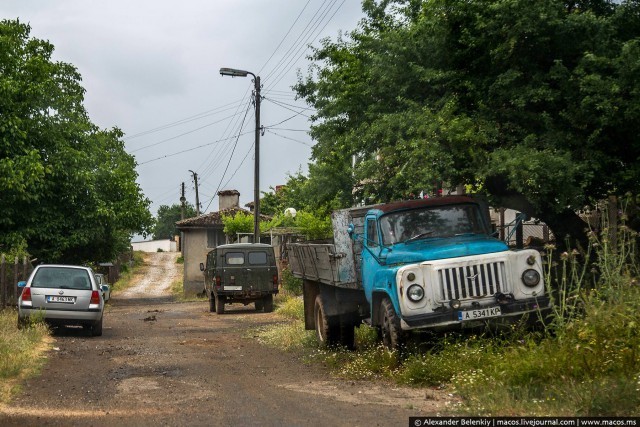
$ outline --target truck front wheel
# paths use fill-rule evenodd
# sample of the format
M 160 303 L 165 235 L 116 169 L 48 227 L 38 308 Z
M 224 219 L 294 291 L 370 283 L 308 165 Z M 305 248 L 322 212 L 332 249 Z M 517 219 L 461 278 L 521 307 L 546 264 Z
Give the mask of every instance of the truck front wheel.
M 315 328 L 318 340 L 321 346 L 324 347 L 335 345 L 340 341 L 340 326 L 337 317 L 333 316 L 327 316 L 325 308 L 326 303 L 321 294 L 316 296 L 315 303 L 314 312 Z
M 380 329 L 384 346 L 391 350 L 396 350 L 400 348 L 404 342 L 404 334 L 401 328 L 399 317 L 395 311 L 392 302 L 387 298 L 382 298 L 380 309 L 381 322 Z

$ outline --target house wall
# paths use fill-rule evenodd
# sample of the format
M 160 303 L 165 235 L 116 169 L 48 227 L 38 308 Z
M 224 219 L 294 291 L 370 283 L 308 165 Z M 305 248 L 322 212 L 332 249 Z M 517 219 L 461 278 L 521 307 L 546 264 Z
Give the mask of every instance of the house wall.
M 176 251 L 176 242 L 173 242 L 168 239 L 162 240 L 157 240 L 138 242 L 132 242 L 131 245 L 134 251 L 151 252 L 157 252 L 160 250 L 167 252 L 172 252 Z
M 184 233 L 183 238 L 184 268 L 183 288 L 185 295 L 194 295 L 203 291 L 204 287 L 204 275 L 200 268 L 200 263 L 206 262 L 206 256 L 210 249 L 207 248 L 207 229 L 195 229 Z

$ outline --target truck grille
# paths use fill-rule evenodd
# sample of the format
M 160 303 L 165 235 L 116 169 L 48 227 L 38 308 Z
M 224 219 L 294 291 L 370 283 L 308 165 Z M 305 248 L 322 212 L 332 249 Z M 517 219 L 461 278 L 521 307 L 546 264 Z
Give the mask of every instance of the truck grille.
M 443 300 L 474 298 L 479 298 L 487 296 L 491 296 L 499 292 L 506 292 L 505 287 L 506 279 L 504 262 L 493 262 L 489 263 L 448 268 L 438 270 L 441 293 Z

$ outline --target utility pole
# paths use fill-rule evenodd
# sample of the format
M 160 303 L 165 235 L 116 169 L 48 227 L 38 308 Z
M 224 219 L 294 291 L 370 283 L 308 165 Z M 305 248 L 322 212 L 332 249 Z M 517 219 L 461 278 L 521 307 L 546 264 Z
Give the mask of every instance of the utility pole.
M 260 243 L 260 231 L 259 227 L 260 217 L 260 201 L 259 180 L 260 134 L 260 104 L 261 100 L 260 89 L 260 77 L 248 71 L 230 68 L 221 68 L 219 73 L 223 76 L 240 77 L 245 77 L 250 74 L 254 78 L 255 106 L 255 117 L 256 121 L 255 126 L 255 161 L 254 165 L 255 169 L 254 176 L 254 243 Z
M 181 187 L 181 195 L 180 199 L 181 205 L 181 220 L 184 220 L 185 208 L 185 204 L 186 200 L 185 195 L 185 184 L 186 183 L 182 182 Z
M 197 173 L 191 170 L 188 170 L 192 173 L 195 185 L 196 208 L 196 216 L 200 216 L 200 210 L 199 197 L 198 186 Z
M 254 76 L 255 90 L 255 159 L 254 166 L 255 170 L 254 175 L 254 243 L 260 243 L 260 202 L 259 181 L 260 159 L 260 104 L 261 100 L 260 87 L 260 76 Z

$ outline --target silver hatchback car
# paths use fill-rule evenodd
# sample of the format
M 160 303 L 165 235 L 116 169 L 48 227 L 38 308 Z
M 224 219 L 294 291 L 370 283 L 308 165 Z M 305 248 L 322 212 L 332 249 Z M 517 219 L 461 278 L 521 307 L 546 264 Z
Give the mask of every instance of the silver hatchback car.
M 46 322 L 52 325 L 81 325 L 90 331 L 92 336 L 98 336 L 102 335 L 104 301 L 102 295 L 104 291 L 98 284 L 91 268 L 81 266 L 63 265 L 39 265 L 34 270 L 27 281 L 18 284 L 23 289 L 18 301 L 18 326 L 24 325 L 30 316 L 36 313 L 42 316 Z

